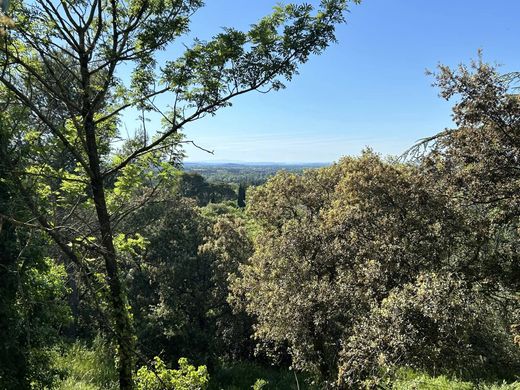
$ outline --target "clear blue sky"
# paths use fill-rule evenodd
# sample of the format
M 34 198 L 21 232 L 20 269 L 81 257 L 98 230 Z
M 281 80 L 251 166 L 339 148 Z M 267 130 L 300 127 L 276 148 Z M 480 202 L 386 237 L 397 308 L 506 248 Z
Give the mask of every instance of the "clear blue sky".
M 235 100 L 233 105 L 184 129 L 188 138 L 216 152 L 213 156 L 190 147 L 186 148 L 189 161 L 233 160 L 238 161 L 312 162 L 331 162 L 346 154 L 358 154 L 366 145 L 383 154 L 399 154 L 420 138 L 436 133 L 451 124 L 450 104 L 437 97 L 438 91 L 431 87 L 432 79 L 424 74 L 426 69 L 434 69 L 439 62 L 454 65 L 476 57 L 478 48 L 483 50 L 485 60 L 503 65 L 503 71 L 520 70 L 520 0 L 365 0 L 362 4 L 352 6 L 347 25 L 339 26 L 337 34 L 339 43 L 330 47 L 323 55 L 313 58 L 301 68 L 300 74 L 282 91 L 269 94 L 254 93 Z M 207 5 L 194 16 L 191 34 L 207 40 L 222 27 L 232 26 L 244 29 L 270 11 L 276 0 L 207 0 Z

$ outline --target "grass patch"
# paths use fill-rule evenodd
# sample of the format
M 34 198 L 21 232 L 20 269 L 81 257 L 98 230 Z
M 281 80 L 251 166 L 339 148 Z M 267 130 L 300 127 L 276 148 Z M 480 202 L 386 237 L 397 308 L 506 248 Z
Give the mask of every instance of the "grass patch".
M 75 343 L 62 353 L 56 353 L 54 360 L 54 364 L 56 368 L 60 373 L 60 377 L 57 381 L 54 388 L 58 390 L 114 390 L 118 389 L 118 376 L 115 363 L 114 350 L 102 338 L 97 337 L 90 348 L 79 342 Z
M 520 390 L 520 382 L 508 383 L 504 382 L 500 383 L 469 382 L 447 377 L 442 375 L 433 377 L 423 373 L 419 373 L 409 369 L 400 369 L 397 373 L 396 377 L 392 382 L 387 384 L 386 389 L 397 390 Z
M 242 362 L 221 367 L 215 372 L 210 375 L 209 390 L 245 390 L 249 389 L 260 390 L 297 390 L 298 388 L 294 372 L 289 370 L 262 366 L 254 363 Z M 297 374 L 300 390 L 318 390 L 320 387 L 308 385 L 305 376 L 301 374 Z

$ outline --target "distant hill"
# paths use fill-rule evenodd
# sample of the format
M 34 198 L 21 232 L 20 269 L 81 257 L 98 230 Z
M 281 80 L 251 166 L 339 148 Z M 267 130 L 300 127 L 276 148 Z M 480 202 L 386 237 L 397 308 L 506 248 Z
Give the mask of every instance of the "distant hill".
M 234 167 L 262 167 L 266 166 L 273 167 L 319 167 L 330 165 L 330 163 L 322 162 L 294 162 L 290 163 L 282 162 L 245 162 L 241 161 L 222 160 L 210 161 L 186 162 L 182 163 L 185 167 L 202 166 L 217 166 L 221 167 L 225 166 Z
M 270 177 L 280 170 L 284 170 L 297 173 L 302 172 L 307 169 L 313 169 L 329 165 L 329 163 L 288 163 L 266 162 L 239 162 L 224 161 L 220 162 L 186 162 L 183 164 L 185 172 L 192 172 L 200 174 L 210 182 L 231 183 L 242 183 L 250 185 L 258 185 L 263 183 Z

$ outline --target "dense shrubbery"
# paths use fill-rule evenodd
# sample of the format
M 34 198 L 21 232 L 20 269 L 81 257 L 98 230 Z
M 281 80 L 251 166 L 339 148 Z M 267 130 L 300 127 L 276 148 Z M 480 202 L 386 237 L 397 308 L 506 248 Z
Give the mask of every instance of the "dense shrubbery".
M 463 378 L 514 378 L 520 366 L 517 346 L 513 345 L 506 318 L 511 318 L 509 313 L 502 312 L 501 308 L 475 287 L 471 288 L 466 281 L 456 274 L 430 274 L 419 274 L 416 282 L 394 290 L 382 302 L 380 306 L 371 310 L 363 320 L 356 324 L 341 353 L 339 376 L 340 382 L 351 386 L 358 382 L 378 383 L 381 373 L 391 371 L 401 364 L 432 373 L 445 373 Z
M 60 329 L 67 326 L 71 319 L 67 299 L 66 275 L 64 267 L 53 259 L 48 240 L 40 233 L 4 220 L 0 217 L 0 389 L 19 390 L 28 389 L 32 386 L 44 387 L 52 384 L 54 372 L 50 364 L 52 346 L 59 341 Z M 17 203 L 12 191 L 12 183 L 5 179 L 7 167 L 0 162 L 0 216 L 18 208 Z M 5 129 L 0 121 L 0 150 L 5 149 L 7 140 Z M 16 217 L 25 218 L 24 213 L 19 211 Z
M 383 161 L 370 151 L 359 158 L 347 158 L 332 167 L 307 172 L 301 176 L 282 173 L 251 193 L 248 211 L 263 227 L 255 242 L 255 254 L 240 269 L 241 277 L 234 282 L 235 303 L 256 318 L 255 335 L 261 341 L 288 345 L 293 367 L 319 375 L 332 386 L 334 382 L 343 387 L 359 386 L 369 380 L 374 381 L 384 371 L 403 364 L 434 372 L 450 372 L 471 377 L 490 375 L 513 375 L 520 366 L 519 356 L 510 331 L 518 303 L 512 290 L 505 284 L 492 284 L 470 270 L 483 268 L 488 255 L 474 256 L 474 238 L 470 235 L 465 216 L 434 192 L 416 167 Z

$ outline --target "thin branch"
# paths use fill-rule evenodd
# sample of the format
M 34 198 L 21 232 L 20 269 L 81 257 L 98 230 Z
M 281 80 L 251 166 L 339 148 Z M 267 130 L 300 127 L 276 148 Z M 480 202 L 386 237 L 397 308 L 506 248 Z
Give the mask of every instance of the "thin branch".
M 168 91 L 170 89 L 168 88 L 163 88 L 162 90 L 156 91 L 145 96 L 128 103 L 124 104 L 121 106 L 113 110 L 113 111 L 98 119 L 95 122 L 96 125 L 105 121 L 118 114 L 122 111 L 139 103 L 156 96 L 164 93 Z
M 184 140 L 179 142 L 179 143 L 184 144 L 190 144 L 199 149 L 210 154 L 214 155 L 214 150 L 210 150 L 203 147 L 197 144 L 192 140 Z
M 197 110 L 191 115 L 172 127 L 153 142 L 134 151 L 115 167 L 104 173 L 104 177 L 110 175 L 120 170 L 130 163 L 134 158 L 147 152 L 154 148 L 172 135 L 178 132 L 184 125 L 197 119 L 202 115 L 213 110 L 215 108 L 221 105 L 235 97 L 255 90 L 260 86 L 267 82 L 272 76 L 271 76 L 250 87 L 247 88 L 229 95 L 207 106 Z
M 31 100 L 14 85 L 8 80 L 4 76 L 0 76 L 0 81 L 12 92 L 17 96 L 19 100 L 33 112 L 51 131 L 54 135 L 58 137 L 63 144 L 71 153 L 82 166 L 89 175 L 92 175 L 90 168 L 86 162 L 83 158 L 79 153 L 77 149 L 72 146 L 65 136 L 35 105 Z

